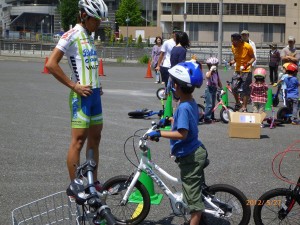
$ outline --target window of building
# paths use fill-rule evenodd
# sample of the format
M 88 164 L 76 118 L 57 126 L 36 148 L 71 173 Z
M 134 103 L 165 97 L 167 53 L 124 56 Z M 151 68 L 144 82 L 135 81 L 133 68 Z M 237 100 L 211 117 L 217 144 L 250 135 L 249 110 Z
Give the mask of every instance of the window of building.
M 199 29 L 198 24 L 200 23 L 187 23 L 187 25 L 189 32 L 189 40 L 192 41 L 198 41 L 199 39 L 198 40 L 199 36 L 198 38 Z
M 236 4 L 232 3 L 234 4 L 230 4 L 230 15 L 236 15 L 236 8 L 237 8 Z
M 162 13 L 166 15 L 171 15 L 172 13 L 172 8 L 171 3 L 163 3 L 162 6 L 162 10 L 163 12 Z
M 236 15 L 243 15 L 243 4 L 236 4 Z
M 205 3 L 200 3 L 198 4 L 199 6 L 199 15 L 205 15 Z
M 214 41 L 217 42 L 218 40 L 219 33 L 218 30 L 218 23 L 214 23 L 213 25 L 214 31 L 213 29 L 214 35 Z
M 248 15 L 249 13 L 249 4 L 242 4 L 243 10 L 243 15 Z
M 268 14 L 268 5 L 264 4 L 262 6 L 262 16 L 267 16 Z
M 273 40 L 273 24 L 264 24 L 264 33 L 262 34 L 263 36 L 263 42 L 272 42 Z
M 196 3 L 191 4 L 193 5 L 192 14 L 193 15 L 198 15 L 199 13 L 199 5 L 200 4 Z
M 284 5 L 279 5 L 279 16 L 286 16 L 286 8 L 285 10 L 286 6 Z
M 193 12 L 192 14 L 193 10 L 193 4 L 195 3 L 187 3 L 186 6 L 186 13 L 190 15 L 193 15 Z
M 215 3 L 212 3 L 211 5 L 212 15 L 218 15 L 219 13 L 219 4 Z
M 223 15 L 230 15 L 230 4 L 225 3 L 223 6 Z
M 211 9 L 211 3 L 206 3 L 205 6 L 205 15 L 211 15 L 212 14 L 211 11 L 212 7 Z
M 255 7 L 256 9 L 256 5 L 253 4 L 249 4 L 249 15 L 252 16 L 250 15 L 255 16 L 256 12 Z
M 266 11 L 268 11 L 267 15 L 270 16 L 274 16 L 274 5 L 268 5 L 268 10 Z
M 256 16 L 262 16 L 262 8 L 263 8 L 261 4 L 257 4 L 255 7 Z

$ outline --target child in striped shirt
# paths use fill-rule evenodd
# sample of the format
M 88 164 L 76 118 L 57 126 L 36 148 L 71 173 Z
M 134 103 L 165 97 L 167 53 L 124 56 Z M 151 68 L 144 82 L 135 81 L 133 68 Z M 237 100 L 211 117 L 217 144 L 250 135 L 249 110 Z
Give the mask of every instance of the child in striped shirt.
M 255 80 L 251 85 L 250 83 L 251 92 L 250 96 L 252 101 L 253 107 L 253 113 L 261 113 L 265 111 L 265 105 L 267 101 L 267 95 L 268 85 L 265 83 L 266 71 L 264 68 L 256 68 L 253 74 L 255 79 Z

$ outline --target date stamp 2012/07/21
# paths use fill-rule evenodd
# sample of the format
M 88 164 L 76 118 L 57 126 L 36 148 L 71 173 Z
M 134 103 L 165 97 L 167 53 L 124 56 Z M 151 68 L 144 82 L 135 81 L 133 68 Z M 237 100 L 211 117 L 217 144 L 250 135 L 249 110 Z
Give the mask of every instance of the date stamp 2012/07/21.
M 246 205 L 252 206 L 259 205 L 275 206 L 281 206 L 281 200 L 257 200 L 249 199 L 247 200 L 246 201 Z

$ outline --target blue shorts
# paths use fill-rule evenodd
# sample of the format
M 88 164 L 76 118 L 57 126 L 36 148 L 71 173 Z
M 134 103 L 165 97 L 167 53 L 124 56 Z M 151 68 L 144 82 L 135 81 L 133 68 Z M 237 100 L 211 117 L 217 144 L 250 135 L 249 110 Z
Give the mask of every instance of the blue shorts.
M 92 94 L 89 96 L 85 97 L 81 96 L 73 91 L 71 91 L 69 99 L 69 103 L 71 115 L 71 127 L 74 128 L 88 128 L 91 126 L 101 124 L 103 123 L 102 110 L 102 105 L 101 101 L 100 88 L 94 88 L 96 89 L 92 89 Z

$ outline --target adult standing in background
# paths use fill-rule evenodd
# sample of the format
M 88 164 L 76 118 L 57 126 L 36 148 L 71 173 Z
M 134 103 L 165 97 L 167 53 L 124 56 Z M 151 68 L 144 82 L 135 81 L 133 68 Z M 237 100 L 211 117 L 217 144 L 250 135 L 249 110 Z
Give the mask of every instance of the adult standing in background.
M 67 164 L 69 172 L 69 176 L 71 180 L 76 179 L 76 169 L 80 162 L 80 153 L 87 139 L 86 149 L 93 149 L 94 153 L 94 158 L 97 168 L 99 163 L 99 147 L 103 125 L 101 94 L 101 85 L 98 73 L 98 59 L 93 37 L 90 35 L 99 28 L 102 18 L 108 17 L 108 9 L 103 0 L 79 0 L 78 4 L 79 12 L 77 18 L 78 22 L 75 27 L 66 32 L 61 38 L 51 54 L 46 66 L 56 79 L 70 89 L 69 103 L 71 114 L 71 142 L 69 148 L 67 159 Z M 67 75 L 63 70 L 59 63 L 65 54 L 67 58 L 72 72 L 71 76 Z M 97 169 L 95 169 L 94 174 L 95 187 L 98 191 L 102 188 L 97 178 Z
M 168 82 L 169 74 L 168 69 L 172 68 L 171 67 L 170 57 L 171 55 L 171 51 L 176 44 L 175 39 L 176 38 L 175 35 L 178 30 L 176 30 L 174 29 L 172 33 L 172 37 L 163 43 L 162 47 L 161 48 L 161 52 L 158 61 L 156 69 L 158 71 L 160 71 L 162 79 L 162 83 L 164 83 L 166 88 Z
M 270 79 L 270 85 L 274 85 L 273 84 L 278 82 L 278 67 L 281 60 L 280 53 L 278 49 L 277 48 L 277 44 L 275 43 L 271 43 L 270 46 L 271 50 L 269 52 L 269 67 L 270 75 L 269 73 Z
M 160 71 L 158 70 L 156 70 L 157 65 L 161 50 L 162 40 L 163 39 L 159 36 L 157 36 L 154 42 L 155 44 L 152 49 L 151 58 L 151 66 L 155 71 L 156 78 L 156 82 L 154 83 L 160 83 Z
M 289 36 L 288 39 L 288 45 L 284 48 L 282 49 L 281 54 L 282 64 L 289 63 L 293 63 L 297 65 L 298 65 L 300 57 L 300 55 L 298 51 L 296 50 L 295 43 L 295 38 L 293 36 Z
M 186 56 L 187 50 L 190 46 L 189 38 L 186 32 L 178 31 L 180 32 L 176 32 L 175 37 L 176 46 L 171 50 L 171 54 L 170 58 L 171 66 L 172 67 L 178 64 L 178 63 L 186 61 Z
M 242 38 L 244 42 L 246 42 L 250 44 L 252 48 L 254 53 L 255 59 L 257 59 L 256 48 L 256 47 L 255 43 L 251 40 L 249 38 L 249 31 L 247 30 L 243 30 L 241 33 Z M 256 60 L 252 63 L 252 67 L 255 67 L 256 65 Z

